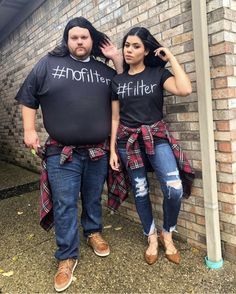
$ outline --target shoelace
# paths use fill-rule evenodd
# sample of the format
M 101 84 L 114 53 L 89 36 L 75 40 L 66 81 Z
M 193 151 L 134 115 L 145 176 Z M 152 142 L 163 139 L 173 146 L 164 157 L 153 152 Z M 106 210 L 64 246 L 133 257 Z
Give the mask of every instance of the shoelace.
M 59 265 L 58 271 L 58 275 L 63 274 L 69 275 L 71 270 L 73 266 L 71 263 L 73 262 L 70 260 L 64 260 L 66 261 L 61 261 Z
M 148 238 L 148 246 L 149 244 L 148 249 L 151 243 L 153 244 L 155 243 L 156 247 L 156 250 L 158 250 L 158 239 L 157 237 L 155 241 L 153 239 L 152 243 L 150 240 L 150 236 L 156 235 L 156 238 L 157 236 L 156 230 L 155 232 L 149 235 Z
M 178 250 L 176 249 L 174 244 L 173 240 L 166 240 L 163 236 L 162 238 L 164 239 L 162 239 L 164 243 L 165 250 L 169 252 L 172 252 L 167 254 L 176 254 Z M 172 248 L 170 251 L 170 246 L 172 246 Z
M 106 244 L 105 239 L 104 241 L 100 234 L 93 234 L 89 237 L 95 240 L 94 241 L 98 243 L 99 244 Z

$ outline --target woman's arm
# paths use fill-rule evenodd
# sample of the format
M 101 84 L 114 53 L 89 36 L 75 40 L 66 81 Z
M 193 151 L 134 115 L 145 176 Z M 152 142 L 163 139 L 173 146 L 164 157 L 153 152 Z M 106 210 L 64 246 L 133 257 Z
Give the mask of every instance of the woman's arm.
M 117 73 L 119 74 L 123 72 L 123 56 L 119 50 L 117 48 L 111 41 L 107 41 L 107 43 L 102 45 L 100 48 L 105 57 L 106 57 L 112 60 L 113 63 Z
M 116 141 L 117 131 L 119 123 L 119 102 L 117 99 L 116 101 L 112 101 L 112 122 L 111 131 L 110 150 L 110 165 L 113 170 L 119 170 L 119 166 L 118 157 L 116 153 Z
M 168 62 L 169 61 L 171 65 L 174 76 L 169 78 L 165 81 L 163 85 L 164 89 L 171 93 L 175 95 L 182 96 L 186 96 L 192 93 L 192 88 L 191 83 L 188 77 L 180 65 L 175 57 L 170 51 L 168 48 L 161 47 L 155 50 L 155 55 L 157 55 L 163 60 Z M 161 54 L 162 51 L 166 55 Z

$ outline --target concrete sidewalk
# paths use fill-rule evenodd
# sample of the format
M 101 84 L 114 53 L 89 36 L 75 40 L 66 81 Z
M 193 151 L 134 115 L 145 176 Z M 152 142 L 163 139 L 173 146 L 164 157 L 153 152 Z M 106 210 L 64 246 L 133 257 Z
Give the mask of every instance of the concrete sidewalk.
M 180 266 L 170 263 L 164 256 L 163 248 L 160 248 L 159 260 L 155 265 L 149 266 L 144 262 L 143 253 L 146 245 L 146 241 L 142 234 L 141 226 L 126 219 L 118 213 L 112 215 L 109 210 L 104 209 L 104 237 L 109 241 L 111 248 L 111 255 L 105 258 L 97 258 L 81 236 L 80 260 L 74 275 L 74 280 L 66 293 L 236 293 L 236 264 L 225 260 L 223 269 L 217 270 L 209 270 L 204 264 L 204 253 L 184 243 L 175 241 L 181 254 L 182 260 Z M 0 293 L 54 293 L 53 277 L 57 268 L 57 263 L 53 255 L 56 248 L 53 230 L 48 233 L 39 227 L 38 202 L 38 190 L 14 196 L 9 198 L 14 191 L 18 191 L 16 186 L 13 192 L 0 200 Z M 0 183 L 0 191 L 6 191 L 14 186 L 26 184 L 26 177 L 28 184 L 35 182 L 38 175 L 12 165 L 1 162 L 0 167 L 0 174 L 8 175 L 7 179 Z

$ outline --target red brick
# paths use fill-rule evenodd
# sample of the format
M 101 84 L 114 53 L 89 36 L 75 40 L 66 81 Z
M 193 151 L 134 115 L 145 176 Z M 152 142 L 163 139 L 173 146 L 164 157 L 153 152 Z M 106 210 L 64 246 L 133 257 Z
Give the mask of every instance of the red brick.
M 221 67 L 213 68 L 211 70 L 211 77 L 213 78 L 218 77 L 233 76 L 234 74 L 234 69 L 233 67 L 219 66 Z
M 218 195 L 218 197 L 219 201 L 233 204 L 236 204 L 236 193 L 235 195 L 224 193 L 219 192 Z M 224 220 L 230 222 L 232 221 L 230 220 Z
M 231 194 L 235 194 L 236 190 L 236 184 L 224 183 L 219 183 L 219 191 L 222 192 Z
M 226 213 L 231 214 L 233 214 L 234 216 L 235 212 L 235 206 L 234 204 L 222 203 L 221 204 L 221 210 Z
M 234 257 L 233 261 L 234 260 L 236 260 L 236 245 L 234 245 L 223 242 L 225 254 L 228 254 Z
M 198 223 L 196 224 L 205 225 L 205 218 L 206 217 L 202 216 L 197 215 L 196 217 L 196 221 Z
M 223 222 L 221 223 L 222 225 L 223 232 L 224 231 L 227 233 L 231 234 L 236 235 L 236 226 L 233 224 L 231 224 Z
M 225 53 L 234 53 L 234 47 L 233 43 L 229 43 L 225 42 L 223 43 L 217 44 L 213 46 L 210 47 L 210 56 L 213 56 Z
M 186 227 L 186 221 L 184 219 L 178 218 L 178 226 L 185 227 Z
M 217 121 L 216 123 L 216 127 L 218 131 L 226 131 L 230 130 L 230 125 L 229 121 Z
M 192 187 L 192 189 L 191 194 L 195 196 L 202 196 L 203 194 L 203 189 L 201 188 L 196 187 Z
M 231 138 L 232 140 L 236 140 L 236 131 L 233 131 L 229 134 L 231 134 Z
M 192 230 L 190 230 L 188 229 L 187 233 L 187 237 L 192 238 L 190 239 L 198 240 L 198 233 Z
M 216 152 L 216 160 L 219 162 L 229 163 L 233 163 L 234 161 L 231 153 Z
M 213 89 L 212 92 L 212 98 L 215 99 L 220 99 L 231 98 L 235 97 L 235 88 L 224 88 L 222 89 Z
M 228 163 L 230 164 L 224 163 L 219 163 L 219 169 L 221 172 L 232 173 L 232 164 Z
M 193 205 L 191 205 L 184 203 L 183 208 L 184 206 L 184 211 L 192 213 L 197 215 L 201 215 L 203 216 L 205 212 L 204 213 L 204 208 L 199 206 Z
M 236 129 L 236 119 L 231 119 L 229 122 L 229 127 L 231 131 L 235 131 Z
M 233 152 L 232 155 L 232 161 L 235 162 L 236 162 L 236 152 Z
M 216 131 L 214 132 L 215 140 L 218 141 L 230 141 L 231 137 L 231 133 L 229 132 L 220 132 Z
M 178 44 L 182 43 L 181 44 L 190 40 L 192 40 L 193 34 L 192 32 L 189 32 L 182 34 L 172 37 L 172 44 L 174 45 Z
M 206 245 L 196 241 L 197 240 L 195 240 L 188 238 L 187 237 L 187 242 L 191 245 L 196 248 L 198 248 L 202 250 L 206 251 Z
M 224 152 L 231 152 L 232 150 L 231 142 L 219 142 L 218 145 L 218 150 Z
M 227 77 L 221 77 L 223 78 L 218 78 L 214 79 L 214 82 L 215 88 L 223 88 L 227 87 Z

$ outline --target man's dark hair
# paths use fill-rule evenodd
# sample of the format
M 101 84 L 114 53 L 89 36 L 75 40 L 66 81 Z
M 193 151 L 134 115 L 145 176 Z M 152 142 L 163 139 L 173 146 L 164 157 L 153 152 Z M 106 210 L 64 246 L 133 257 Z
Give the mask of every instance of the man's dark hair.
M 125 44 L 128 37 L 129 36 L 135 36 L 139 37 L 144 45 L 145 49 L 149 51 L 149 52 L 144 58 L 144 63 L 146 66 L 153 67 L 159 67 L 157 66 L 165 67 L 166 64 L 167 63 L 157 56 L 155 56 L 154 50 L 160 47 L 162 47 L 161 45 L 153 36 L 149 31 L 149 30 L 143 27 L 134 27 L 124 36 L 122 44 L 122 49 L 124 49 Z M 126 72 L 129 68 L 129 65 L 124 61 L 124 69 Z
M 64 29 L 63 38 L 60 45 L 58 45 L 50 52 L 48 52 L 52 55 L 57 56 L 65 56 L 69 54 L 70 54 L 68 47 L 68 36 L 69 30 L 73 28 L 74 27 L 79 27 L 84 28 L 89 30 L 93 43 L 91 54 L 91 55 L 95 57 L 105 58 L 106 61 L 106 58 L 101 51 L 100 47 L 102 44 L 106 44 L 109 39 L 105 34 L 95 29 L 94 27 L 88 20 L 83 17 L 76 17 L 69 21 Z

